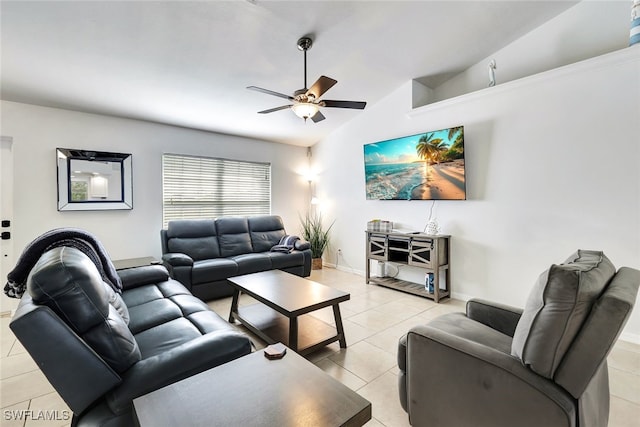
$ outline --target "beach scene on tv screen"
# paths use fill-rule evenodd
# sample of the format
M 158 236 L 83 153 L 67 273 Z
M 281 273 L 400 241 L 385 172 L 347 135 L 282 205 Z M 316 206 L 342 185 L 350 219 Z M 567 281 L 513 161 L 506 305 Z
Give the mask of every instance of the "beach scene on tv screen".
M 380 200 L 402 199 L 407 200 L 465 200 L 464 128 L 460 126 L 447 129 L 428 132 L 385 141 L 364 145 L 366 192 L 367 199 Z

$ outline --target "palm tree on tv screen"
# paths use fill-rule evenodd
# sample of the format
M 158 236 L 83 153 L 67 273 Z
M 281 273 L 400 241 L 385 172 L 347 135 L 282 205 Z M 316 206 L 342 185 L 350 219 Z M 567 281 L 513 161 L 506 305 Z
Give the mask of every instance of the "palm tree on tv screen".
M 418 156 L 426 161 L 425 163 L 426 175 L 428 175 L 430 163 L 437 163 L 440 159 L 442 155 L 447 149 L 446 145 L 441 138 L 434 138 L 434 133 L 428 133 L 421 136 L 416 146 L 416 151 Z

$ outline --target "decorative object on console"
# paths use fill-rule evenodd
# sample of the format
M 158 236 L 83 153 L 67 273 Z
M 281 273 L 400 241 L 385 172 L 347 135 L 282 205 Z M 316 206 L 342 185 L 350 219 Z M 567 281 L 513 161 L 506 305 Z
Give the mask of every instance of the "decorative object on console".
M 366 196 L 367 200 L 466 200 L 464 146 L 464 132 L 463 125 L 364 145 L 364 157 Z
M 433 210 L 436 202 L 435 199 L 432 203 L 429 214 L 429 218 L 424 230 L 427 234 L 432 235 L 436 235 L 439 233 L 440 229 L 437 219 L 433 217 Z
M 375 219 L 370 221 L 367 224 L 367 230 L 370 231 L 374 231 L 391 232 L 393 228 L 393 222 L 384 220 Z
M 432 235 L 437 235 L 441 229 L 436 218 L 429 220 L 429 221 L 426 226 L 425 230 L 427 234 Z
M 57 148 L 58 198 L 58 211 L 98 210 L 129 210 L 133 208 L 132 197 L 132 154 L 61 148 Z
M 312 269 L 322 269 L 322 256 L 326 248 L 328 247 L 330 239 L 329 233 L 335 221 L 326 229 L 323 229 L 323 223 L 321 214 L 314 214 L 308 213 L 305 217 L 301 218 L 302 228 L 302 236 L 310 245 L 312 260 Z
M 311 37 L 301 37 L 297 43 L 298 49 L 304 52 L 304 88 L 295 91 L 293 96 L 291 96 L 254 86 L 248 86 L 247 89 L 258 91 L 267 94 L 284 98 L 294 103 L 258 112 L 260 114 L 265 114 L 290 108 L 297 116 L 306 120 L 310 118 L 315 123 L 325 119 L 324 115 L 319 111 L 321 107 L 345 108 L 354 109 L 365 109 L 366 102 L 328 100 L 319 100 L 322 95 L 337 83 L 337 80 L 322 75 L 312 86 L 310 89 L 307 89 L 307 67 L 306 54 L 308 49 L 310 49 L 313 43 Z

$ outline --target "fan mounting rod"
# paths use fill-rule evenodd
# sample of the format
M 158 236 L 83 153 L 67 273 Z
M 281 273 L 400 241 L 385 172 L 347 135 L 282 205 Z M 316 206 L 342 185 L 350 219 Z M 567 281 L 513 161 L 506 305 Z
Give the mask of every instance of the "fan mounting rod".
M 313 43 L 312 39 L 308 37 L 302 37 L 297 41 L 297 46 L 299 50 L 303 51 L 304 55 L 304 91 L 307 92 L 307 50 L 311 48 Z

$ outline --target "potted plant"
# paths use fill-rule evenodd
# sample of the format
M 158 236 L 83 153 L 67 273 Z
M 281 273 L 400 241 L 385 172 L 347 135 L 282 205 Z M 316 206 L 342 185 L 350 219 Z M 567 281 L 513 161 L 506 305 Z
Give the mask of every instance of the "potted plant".
M 312 255 L 312 269 L 322 269 L 322 256 L 329 243 L 330 238 L 329 233 L 335 221 L 326 229 L 323 229 L 321 214 L 315 214 L 307 213 L 305 217 L 301 218 L 302 228 L 302 235 L 303 239 L 309 242 Z

